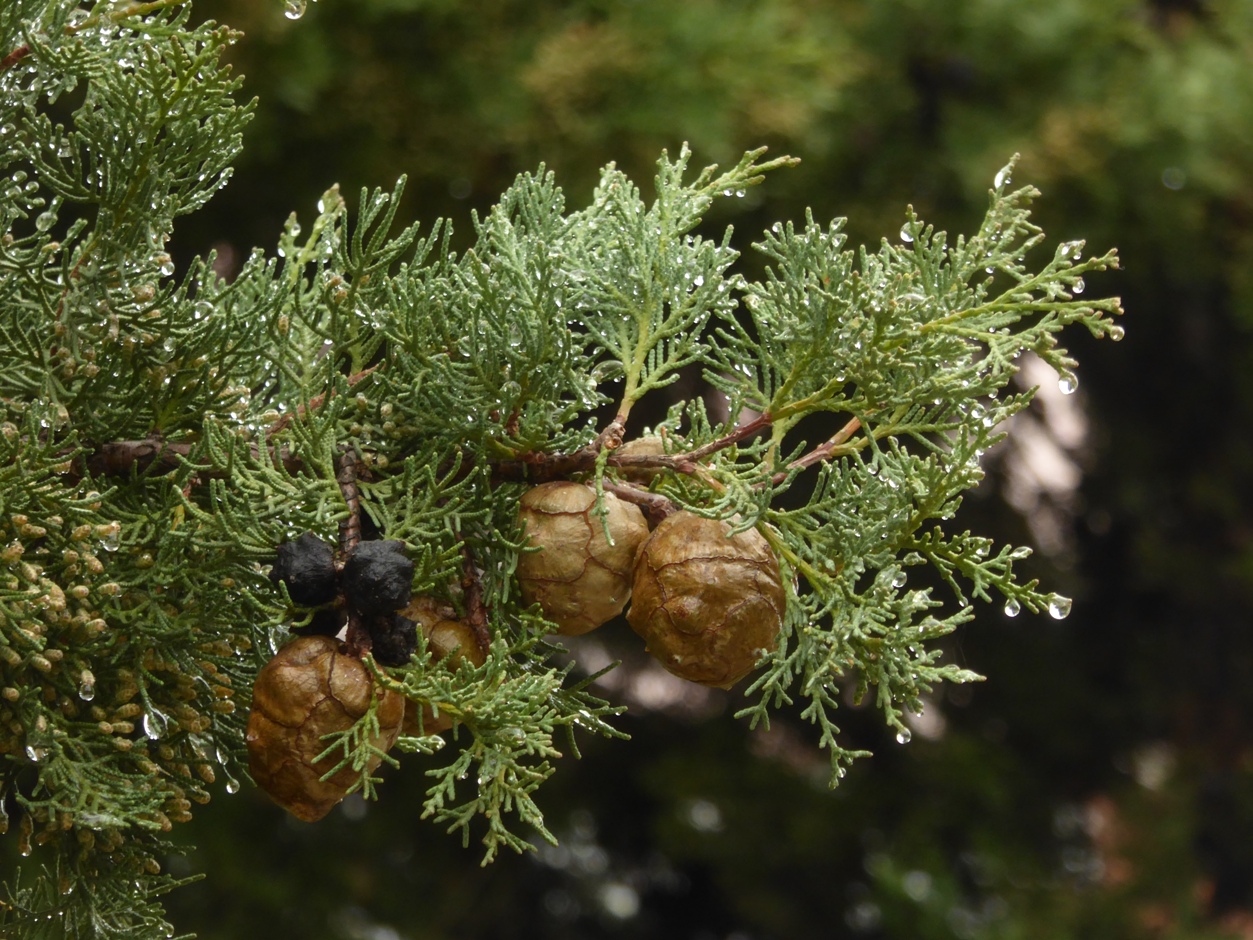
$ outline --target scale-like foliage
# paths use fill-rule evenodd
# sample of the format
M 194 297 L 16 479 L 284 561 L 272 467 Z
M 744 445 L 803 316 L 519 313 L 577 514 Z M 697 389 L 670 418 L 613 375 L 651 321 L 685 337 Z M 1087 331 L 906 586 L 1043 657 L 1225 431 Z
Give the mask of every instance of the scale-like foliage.
M 570 212 L 551 173 L 524 174 L 474 227 L 474 245 L 459 257 L 450 250 L 449 223 L 391 232 L 402 190 L 363 192 L 355 214 L 331 187 L 305 233 L 294 213 L 270 256 L 257 250 L 228 284 L 205 258 L 177 278 L 164 247 L 177 217 L 197 208 L 225 181 L 251 111 L 219 57 L 232 34 L 212 24 L 190 29 L 186 2 L 15 0 L 0 7 L 0 808 L 31 863 L 0 899 L 0 932 L 25 936 L 163 936 L 159 834 L 186 818 L 218 779 L 237 791 L 252 678 L 293 631 L 346 617 L 350 652 L 365 654 L 350 598 L 305 610 L 267 576 L 279 544 L 310 532 L 347 554 L 364 536 L 398 540 L 413 565 L 412 588 L 479 637 L 483 660 L 439 660 L 422 639 L 409 662 L 383 667 L 367 656 L 374 681 L 406 696 L 411 714 L 454 721 L 449 740 L 412 721 L 397 747 L 431 761 L 425 815 L 483 841 L 487 854 L 529 847 L 512 817 L 550 839 L 535 792 L 583 731 L 615 737 L 615 712 L 543 638 L 552 625 L 520 599 L 513 572 L 525 545 L 516 504 L 526 484 L 576 478 L 661 514 L 681 508 L 760 531 L 782 565 L 787 608 L 777 646 L 763 652 L 745 713 L 754 722 L 796 701 L 831 755 L 833 784 L 857 753 L 841 740 L 834 716 L 844 686 L 870 694 L 900 737 L 934 683 L 976 678 L 940 660 L 934 640 L 973 616 L 971 598 L 1064 616 L 1070 602 L 1018 578 L 1013 565 L 1029 552 L 948 527 L 964 492 L 981 480 L 980 458 L 1032 395 L 1006 392 L 1021 353 L 1039 354 L 1073 388 L 1073 363 L 1056 337 L 1073 322 L 1117 339 L 1117 300 L 1083 301 L 1083 276 L 1116 263 L 1065 244 L 1037 271 L 1025 259 L 1044 239 L 1027 217 L 1032 189 L 1009 190 L 1009 167 L 997 179 L 980 232 L 953 242 L 914 216 L 875 252 L 846 250 L 839 224 L 775 225 L 757 246 L 769 265 L 758 284 L 735 272 L 736 251 L 696 231 L 709 206 L 792 161 L 751 153 L 729 171 L 706 169 L 687 182 L 688 150 L 659 161 L 652 202 L 611 166 L 585 209 Z M 726 399 L 724 418 L 710 417 L 699 400 L 674 406 L 652 453 L 617 454 L 632 408 L 695 363 Z M 328 761 L 359 776 L 352 788 L 376 796 L 377 720 L 374 711 L 324 739 Z M 908 582 L 916 566 L 934 568 L 956 605 Z

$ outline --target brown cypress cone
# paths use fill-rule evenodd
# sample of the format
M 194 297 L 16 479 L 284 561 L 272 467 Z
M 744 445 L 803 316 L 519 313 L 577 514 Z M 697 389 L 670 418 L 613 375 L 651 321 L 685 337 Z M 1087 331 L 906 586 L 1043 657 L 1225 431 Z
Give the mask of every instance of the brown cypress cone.
M 661 456 L 667 453 L 663 438 L 658 435 L 646 435 L 623 443 L 613 454 L 620 456 Z M 657 468 L 637 467 L 619 467 L 618 472 L 622 478 L 635 482 L 647 484 L 661 471 Z
M 778 562 L 764 537 L 753 528 L 729 538 L 730 525 L 680 510 L 660 523 L 640 550 L 635 567 L 632 605 L 627 616 L 632 627 L 646 642 L 648 650 L 671 674 L 709 686 L 729 688 L 753 670 L 761 652 L 775 649 L 786 603 Z
M 424 633 L 429 631 L 430 627 L 441 620 L 450 619 L 455 619 L 456 613 L 454 606 L 427 595 L 413 595 L 406 606 L 399 611 L 400 615 L 415 622 Z
M 301 820 L 312 822 L 323 818 L 343 797 L 360 775 L 347 766 L 325 781 L 319 779 L 339 762 L 334 754 L 318 762 L 314 760 L 329 744 L 321 736 L 348 729 L 368 710 L 373 694 L 382 699 L 377 711 L 381 733 L 374 743 L 385 752 L 399 734 L 406 700 L 392 691 L 375 688 L 368 670 L 361 661 L 342 652 L 339 642 L 327 636 L 305 636 L 286 645 L 257 674 L 246 736 L 250 773 L 256 782 L 274 801 Z M 372 771 L 381 759 L 375 756 L 369 765 Z
M 636 551 L 648 534 L 647 525 L 639 508 L 608 493 L 604 496 L 609 531 L 613 537 L 613 545 L 606 540 L 602 518 L 594 512 L 597 495 L 591 487 L 575 482 L 560 481 L 542 484 L 524 493 L 520 501 L 519 517 L 529 537 L 529 544 L 541 548 L 538 552 L 523 552 L 518 559 L 517 573 L 523 599 L 529 604 L 539 603 L 547 619 L 558 625 L 558 634 L 577 635 L 592 631 L 621 612 L 630 596 L 631 574 Z
M 445 619 L 429 624 L 418 621 L 425 636 L 432 655 L 432 662 L 453 671 L 458 668 L 463 659 L 467 659 L 475 666 L 482 666 L 486 660 L 486 653 L 481 647 L 472 627 L 464 621 Z M 436 716 L 431 706 L 408 701 L 406 705 L 403 733 L 410 736 L 437 734 L 452 728 L 453 718 L 445 712 Z M 420 728 L 418 719 L 419 713 L 422 719 Z

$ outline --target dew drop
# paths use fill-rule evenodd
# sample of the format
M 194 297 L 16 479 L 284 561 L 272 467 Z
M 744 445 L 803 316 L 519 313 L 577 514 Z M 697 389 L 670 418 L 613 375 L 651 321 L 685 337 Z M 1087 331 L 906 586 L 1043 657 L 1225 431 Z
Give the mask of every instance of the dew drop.
M 914 241 L 914 236 L 909 230 L 908 223 L 901 228 L 899 235 L 902 242 L 911 243 Z
M 114 521 L 108 524 L 96 527 L 96 534 L 99 540 L 99 544 L 102 549 L 109 552 L 113 552 L 117 551 L 120 545 L 120 522 Z
M 1111 326 L 1108 332 L 1109 338 L 1114 342 L 1119 342 L 1123 340 L 1125 336 L 1125 329 L 1120 325 Z
M 1076 376 L 1071 373 L 1064 373 L 1059 376 L 1058 387 L 1060 392 L 1065 395 L 1073 394 L 1078 389 L 1078 380 Z
M 284 12 L 285 16 L 289 19 L 294 20 L 301 18 L 305 13 L 307 6 L 306 0 L 286 0 Z
M 1070 614 L 1072 607 L 1072 599 L 1054 593 L 1048 600 L 1048 611 L 1051 617 L 1058 620 L 1064 619 Z
M 89 702 L 93 700 L 95 696 L 95 677 L 90 671 L 84 670 L 80 679 L 78 690 L 79 697 L 82 701 Z
M 228 776 L 225 786 L 226 792 L 233 795 L 239 792 L 240 788 L 240 784 L 237 779 Z
M 156 740 L 162 737 L 168 729 L 168 719 L 160 712 L 155 709 L 144 714 L 142 721 L 143 732 L 149 739 Z
M 1011 618 L 1018 616 L 1021 611 L 1021 605 L 1017 599 L 1010 599 L 1005 605 L 1003 609 L 1004 615 Z
M 906 728 L 899 730 L 895 737 L 898 744 L 908 744 L 912 738 L 912 734 L 910 730 Z
M 1070 289 L 1074 295 L 1079 295 L 1083 293 L 1086 288 L 1086 285 L 1083 278 L 1077 278 Z
M 5 808 L 3 799 L 0 799 L 0 835 L 6 834 L 9 828 L 9 817 L 6 809 Z
M 895 588 L 901 588 L 907 583 L 907 574 L 903 570 L 897 573 L 892 582 L 892 586 Z
M 55 223 L 57 218 L 54 212 L 46 211 L 37 216 L 35 223 L 36 229 L 41 232 L 47 232 Z
M 1007 165 L 997 173 L 994 179 L 994 188 L 999 190 L 1012 182 L 1011 168 Z
M 26 745 L 25 752 L 29 760 L 35 763 L 41 763 L 47 756 L 47 749 L 42 747 L 37 747 L 33 745 Z

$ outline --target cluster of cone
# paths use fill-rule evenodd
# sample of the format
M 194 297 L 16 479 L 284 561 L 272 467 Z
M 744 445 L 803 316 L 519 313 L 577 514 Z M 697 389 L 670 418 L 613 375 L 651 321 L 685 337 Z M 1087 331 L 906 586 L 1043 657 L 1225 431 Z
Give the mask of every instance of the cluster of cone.
M 522 496 L 519 516 L 534 550 L 521 555 L 516 571 L 524 601 L 539 604 L 546 618 L 556 624 L 560 634 L 577 635 L 595 629 L 622 612 L 629 600 L 628 622 L 663 668 L 682 678 L 713 687 L 729 688 L 753 670 L 763 653 L 775 649 L 786 602 L 778 563 L 765 538 L 753 528 L 733 535 L 730 524 L 682 510 L 669 515 L 650 532 L 640 508 L 605 492 L 603 517 L 595 512 L 596 494 L 589 486 L 572 482 L 555 482 L 539 485 Z
M 378 685 L 360 659 L 350 654 L 335 636 L 352 610 L 370 633 L 375 659 L 388 666 L 409 661 L 420 628 L 436 663 L 455 670 L 463 658 L 481 666 L 486 657 L 471 627 L 430 597 L 411 597 L 413 564 L 403 553 L 403 543 L 392 541 L 362 541 L 338 569 L 330 546 L 309 533 L 281 546 L 271 577 L 284 585 L 296 605 L 321 607 L 312 619 L 313 631 L 284 646 L 257 674 L 246 736 L 251 777 L 273 800 L 300 819 L 311 822 L 323 818 L 360 778 L 360 772 L 348 765 L 331 774 L 344 757 L 341 750 L 327 754 L 328 736 L 345 731 L 361 719 L 374 701 L 378 732 L 370 742 L 376 752 L 367 769 L 372 772 L 400 734 L 434 734 L 451 727 L 451 719 Z
M 763 536 L 753 529 L 733 534 L 729 524 L 681 510 L 666 517 L 651 532 L 639 508 L 607 492 L 603 498 L 604 517 L 598 513 L 595 490 L 579 482 L 554 482 L 536 486 L 522 496 L 518 514 L 530 547 L 520 557 L 516 572 L 524 601 L 538 606 L 563 635 L 579 635 L 595 629 L 628 608 L 627 620 L 659 663 L 679 678 L 727 689 L 753 670 L 763 653 L 775 649 L 786 603 L 777 560 Z M 306 633 L 284 647 L 257 675 L 246 737 L 251 776 L 272 799 L 302 820 L 315 821 L 326 815 L 360 778 L 360 770 L 347 765 L 336 771 L 345 752 L 326 753 L 332 735 L 351 729 L 373 705 L 378 724 L 370 772 L 399 735 L 436 734 L 452 726 L 451 717 L 379 686 L 364 663 L 335 638 L 351 615 L 369 632 L 374 658 L 383 665 L 401 665 L 411 659 L 420 629 L 437 668 L 457 669 L 464 660 L 481 667 L 487 656 L 472 627 L 431 597 L 411 597 L 413 566 L 397 541 L 363 541 L 337 566 L 331 546 L 309 533 L 280 547 L 272 575 L 297 606 L 318 608 Z

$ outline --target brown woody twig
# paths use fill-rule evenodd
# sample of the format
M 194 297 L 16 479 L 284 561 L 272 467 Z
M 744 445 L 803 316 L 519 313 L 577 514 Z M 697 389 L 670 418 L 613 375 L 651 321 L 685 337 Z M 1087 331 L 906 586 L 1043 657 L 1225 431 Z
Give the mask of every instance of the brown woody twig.
M 463 541 L 462 545 L 463 563 L 463 575 L 461 583 L 466 609 L 466 622 L 471 628 L 482 651 L 486 654 L 491 645 L 491 637 L 488 628 L 488 617 L 484 600 L 480 573 L 475 563 L 470 548 Z

